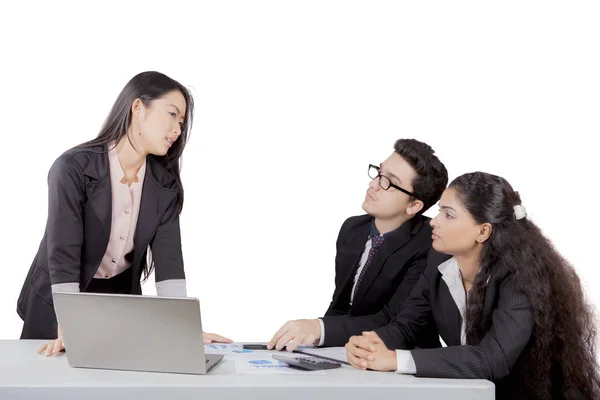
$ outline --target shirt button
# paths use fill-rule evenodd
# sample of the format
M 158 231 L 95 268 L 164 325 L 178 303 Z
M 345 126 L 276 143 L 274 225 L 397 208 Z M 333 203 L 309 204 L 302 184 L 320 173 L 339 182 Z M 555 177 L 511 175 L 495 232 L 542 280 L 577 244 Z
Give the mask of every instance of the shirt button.
M 125 212 L 124 210 L 125 214 L 129 214 L 129 210 L 125 210 Z
M 119 240 L 125 240 L 125 237 L 123 236 L 118 237 L 121 239 Z
M 116 260 L 111 260 L 113 264 L 116 264 Z
M 107 274 L 104 275 L 105 278 L 109 278 L 109 275 Z

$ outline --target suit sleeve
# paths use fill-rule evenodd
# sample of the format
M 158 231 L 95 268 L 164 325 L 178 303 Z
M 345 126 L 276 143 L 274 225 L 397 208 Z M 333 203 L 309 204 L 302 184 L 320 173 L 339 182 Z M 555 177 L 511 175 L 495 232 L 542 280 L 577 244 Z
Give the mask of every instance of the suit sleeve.
M 332 300 L 327 310 L 324 315 L 330 316 L 342 315 L 346 313 L 340 310 L 336 310 L 334 306 L 334 300 L 339 297 L 343 288 L 345 275 L 343 271 L 340 270 L 339 259 L 340 250 L 345 243 L 343 239 L 346 235 L 347 228 L 349 219 L 345 221 L 340 229 L 336 243 L 335 275 L 335 287 L 334 292 L 332 296 Z
M 182 252 L 179 214 L 177 208 L 177 196 L 175 196 L 164 215 L 161 221 L 154 237 L 150 244 L 153 260 L 155 264 L 155 283 L 158 296 L 179 297 L 187 297 L 183 257 Z
M 429 331 L 433 321 L 431 305 L 431 292 L 434 280 L 438 273 L 436 264 L 430 264 L 427 269 L 421 276 L 418 282 L 415 286 L 409 297 L 399 309 L 397 314 L 389 324 L 376 329 L 376 333 L 384 342 L 389 349 L 412 349 L 419 341 L 419 337 Z
M 48 221 L 46 230 L 47 238 L 48 270 L 53 291 L 59 290 L 64 291 L 79 291 L 82 250 L 84 238 L 84 228 L 83 219 L 85 199 L 85 192 L 82 169 L 75 159 L 64 155 L 56 160 L 50 169 L 48 176 Z
M 509 278 L 502 282 L 500 288 L 497 308 L 493 311 L 491 327 L 478 345 L 455 346 L 436 349 L 416 349 L 411 351 L 416 365 L 416 376 L 439 378 L 482 379 L 497 381 L 507 376 L 520 355 L 530 341 L 533 329 L 533 313 L 531 305 L 526 295 L 517 288 L 517 284 L 514 278 Z
M 323 318 L 323 322 L 326 334 L 323 345 L 328 346 L 344 346 L 352 335 L 360 335 L 364 331 L 371 331 L 386 325 L 398 314 L 416 286 L 422 275 L 427 265 L 427 253 L 418 253 L 414 258 L 407 266 L 407 271 L 400 285 L 389 302 L 385 305 L 383 309 L 377 313 L 366 316 L 354 317 L 346 315 L 340 316 L 327 316 Z

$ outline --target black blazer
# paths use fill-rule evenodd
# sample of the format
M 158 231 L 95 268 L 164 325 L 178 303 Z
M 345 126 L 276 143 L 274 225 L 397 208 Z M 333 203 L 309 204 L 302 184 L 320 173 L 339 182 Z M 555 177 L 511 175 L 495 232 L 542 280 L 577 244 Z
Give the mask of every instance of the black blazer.
M 365 331 L 372 331 L 387 325 L 401 312 L 409 295 L 406 290 L 414 289 L 413 284 L 413 279 L 421 279 L 421 274 L 415 276 L 411 275 L 409 282 L 398 286 L 396 291 L 388 303 L 386 303 L 380 311 L 369 315 L 357 316 L 346 315 L 328 316 L 322 318 L 324 324 L 325 332 L 323 346 L 344 346 L 352 335 L 360 335 Z M 423 348 L 440 347 L 439 337 L 432 318 L 419 336 L 415 346 Z M 424 271 L 425 265 L 436 267 L 451 257 L 430 249 L 425 260 L 420 259 L 417 265 L 411 267 L 418 271 Z
M 325 325 L 325 345 L 343 345 L 354 332 L 352 328 L 352 317 L 368 316 L 380 312 L 393 298 L 396 305 L 401 305 L 410 294 L 425 268 L 432 241 L 431 237 L 432 229 L 429 224 L 430 219 L 423 216 L 416 216 L 388 235 L 380 248 L 375 254 L 361 282 L 350 306 L 350 296 L 359 262 L 369 235 L 373 218 L 370 214 L 348 218 L 342 226 L 336 243 L 337 251 L 335 262 L 336 266 L 335 282 L 336 286 L 329 308 L 322 319 Z M 387 323 L 389 319 L 374 327 L 379 327 Z
M 492 274 L 488 282 L 482 317 L 489 329 L 480 342 L 461 346 L 461 315 L 437 266 L 432 264 L 428 267 L 402 310 L 390 324 L 376 331 L 389 349 L 410 349 L 416 366 L 416 376 L 421 377 L 469 379 L 486 379 L 496 383 L 496 394 L 498 399 L 510 399 L 529 398 L 518 376 L 518 371 L 523 365 L 527 347 L 531 339 L 533 330 L 533 313 L 531 305 L 526 295 L 518 289 L 516 280 L 513 275 L 500 276 Z M 414 349 L 417 338 L 432 322 L 448 347 L 432 349 Z
M 336 244 L 337 252 L 335 262 L 335 290 L 329 307 L 324 316 L 346 315 L 357 316 L 373 314 L 382 309 L 400 286 L 407 298 L 425 268 L 427 254 L 431 246 L 431 228 L 427 217 L 417 216 L 408 221 L 396 230 L 387 235 L 382 245 L 375 254 L 364 275 L 351 305 L 350 298 L 356 272 L 372 226 L 373 217 L 369 215 L 362 215 L 347 219 L 341 227 Z
M 108 244 L 112 221 L 112 195 L 107 146 L 90 148 L 74 148 L 64 153 L 53 163 L 48 176 L 49 195 L 48 202 L 48 217 L 44 236 L 26 278 L 17 303 L 17 313 L 30 327 L 27 338 L 36 339 L 56 338 L 56 318 L 54 314 L 51 285 L 76 282 L 84 292 L 91 282 L 99 266 Z M 146 263 L 147 250 L 150 245 L 156 268 L 155 277 L 156 282 L 172 279 L 185 279 L 182 255 L 177 198 L 178 194 L 175 179 L 154 156 L 148 156 L 137 225 L 135 231 L 132 270 L 133 281 L 130 294 L 141 294 L 140 276 Z

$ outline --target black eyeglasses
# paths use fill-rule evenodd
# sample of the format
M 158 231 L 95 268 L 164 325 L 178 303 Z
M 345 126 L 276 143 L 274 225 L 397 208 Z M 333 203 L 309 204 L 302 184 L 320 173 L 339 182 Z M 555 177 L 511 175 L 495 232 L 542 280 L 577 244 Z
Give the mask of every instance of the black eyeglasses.
M 387 191 L 391 187 L 392 187 L 410 196 L 417 198 L 415 194 L 396 185 L 392 184 L 389 178 L 385 176 L 380 174 L 380 167 L 370 164 L 369 163 L 369 168 L 368 173 L 370 178 L 373 179 L 379 178 L 379 185 L 383 190 Z

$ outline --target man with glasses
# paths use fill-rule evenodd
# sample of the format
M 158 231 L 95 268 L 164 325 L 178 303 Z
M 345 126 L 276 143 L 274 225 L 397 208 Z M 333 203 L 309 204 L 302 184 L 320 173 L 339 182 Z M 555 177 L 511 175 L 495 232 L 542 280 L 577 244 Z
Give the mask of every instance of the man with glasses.
M 368 173 L 371 180 L 362 207 L 367 214 L 348 218 L 342 226 L 337 241 L 335 288 L 330 305 L 324 316 L 318 319 L 289 321 L 278 330 L 268 344 L 269 348 L 293 350 L 299 345 L 309 345 L 342 346 L 353 335 L 360 335 L 363 330 L 371 330 L 387 324 L 393 317 L 407 298 L 427 265 L 432 242 L 432 231 L 428 218 L 421 214 L 438 202 L 448 182 L 447 171 L 430 146 L 413 139 L 399 139 L 394 146 L 394 152 L 380 165 L 369 165 Z M 422 339 L 422 348 L 438 344 L 438 335 L 432 332 Z M 435 253 L 436 262 L 445 260 L 444 256 Z

